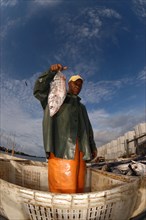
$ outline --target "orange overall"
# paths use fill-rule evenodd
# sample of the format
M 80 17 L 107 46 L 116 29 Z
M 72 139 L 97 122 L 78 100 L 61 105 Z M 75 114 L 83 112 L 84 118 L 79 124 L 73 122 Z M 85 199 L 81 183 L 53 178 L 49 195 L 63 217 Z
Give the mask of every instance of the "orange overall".
M 79 151 L 78 141 L 76 144 L 76 148 L 74 160 L 63 159 L 55 157 L 53 153 L 50 154 L 50 157 L 48 161 L 48 175 L 49 187 L 49 191 L 55 193 L 82 193 L 84 190 L 85 179 L 86 169 L 86 164 L 84 160 L 83 159 L 83 153 Z

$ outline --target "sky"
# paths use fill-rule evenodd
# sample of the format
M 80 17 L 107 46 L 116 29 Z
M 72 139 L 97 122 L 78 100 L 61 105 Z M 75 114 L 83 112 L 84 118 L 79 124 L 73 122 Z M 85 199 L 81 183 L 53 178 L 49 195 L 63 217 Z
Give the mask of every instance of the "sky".
M 145 30 L 146 20 L 146 0 L 80 0 L 76 1 L 72 0 L 0 0 L 1 5 L 0 10 L 1 17 L 0 30 L 0 45 L 1 47 L 0 58 L 0 128 L 1 146 L 15 146 L 15 150 L 22 151 L 29 154 L 39 156 L 45 156 L 44 152 L 42 134 L 42 125 L 43 111 L 39 102 L 33 95 L 33 89 L 35 81 L 40 74 L 49 69 L 50 65 L 58 63 L 69 67 L 64 73 L 67 81 L 72 74 L 80 74 L 84 79 L 84 83 L 83 88 L 80 94 L 81 100 L 86 106 L 93 129 L 96 145 L 98 147 L 103 145 L 131 130 L 138 124 L 146 121 L 146 105 L 145 98 L 146 76 L 146 43 L 146 34 Z

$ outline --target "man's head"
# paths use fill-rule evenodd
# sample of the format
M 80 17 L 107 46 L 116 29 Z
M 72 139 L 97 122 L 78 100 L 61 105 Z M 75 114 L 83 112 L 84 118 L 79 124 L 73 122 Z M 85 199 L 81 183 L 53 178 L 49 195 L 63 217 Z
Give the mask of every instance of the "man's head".
M 80 92 L 82 88 L 83 80 L 81 77 L 82 76 L 77 75 L 73 75 L 69 80 L 68 82 L 69 90 L 68 92 L 71 94 L 76 95 L 78 95 Z

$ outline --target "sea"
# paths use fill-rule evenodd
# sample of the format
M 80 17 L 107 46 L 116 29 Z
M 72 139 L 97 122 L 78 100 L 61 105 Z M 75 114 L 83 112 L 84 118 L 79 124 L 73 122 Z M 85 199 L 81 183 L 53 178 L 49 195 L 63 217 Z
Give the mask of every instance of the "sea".
M 40 157 L 28 156 L 22 155 L 14 154 L 15 157 L 26 159 L 35 161 L 46 162 L 46 158 L 44 157 Z M 129 219 L 131 220 L 146 220 L 146 210 L 145 212 L 138 216 L 134 218 Z M 9 220 L 5 218 L 1 216 L 0 216 L 0 220 Z M 4 153 L 5 152 L 1 152 L 0 150 L 0 153 Z M 12 154 L 7 154 L 10 155 Z
M 46 162 L 46 158 L 45 157 L 41 157 L 29 156 L 21 155 L 15 154 L 14 156 L 16 157 L 25 159 L 30 160 L 44 162 Z
M 25 159 L 30 160 L 37 161 L 46 162 L 46 158 L 44 157 L 28 156 L 26 155 L 17 154 L 15 154 L 12 156 Z M 0 151 L 0 153 L 6 154 L 7 155 L 11 155 L 9 156 L 13 155 L 10 153 L 6 153 L 2 151 Z

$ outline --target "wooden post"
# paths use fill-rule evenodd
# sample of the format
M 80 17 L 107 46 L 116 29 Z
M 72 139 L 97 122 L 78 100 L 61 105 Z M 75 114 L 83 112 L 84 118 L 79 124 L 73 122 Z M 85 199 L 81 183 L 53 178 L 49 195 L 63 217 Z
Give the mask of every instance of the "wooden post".
M 134 145 L 136 154 L 139 154 L 138 143 L 138 137 L 137 139 L 135 135 L 134 137 Z

